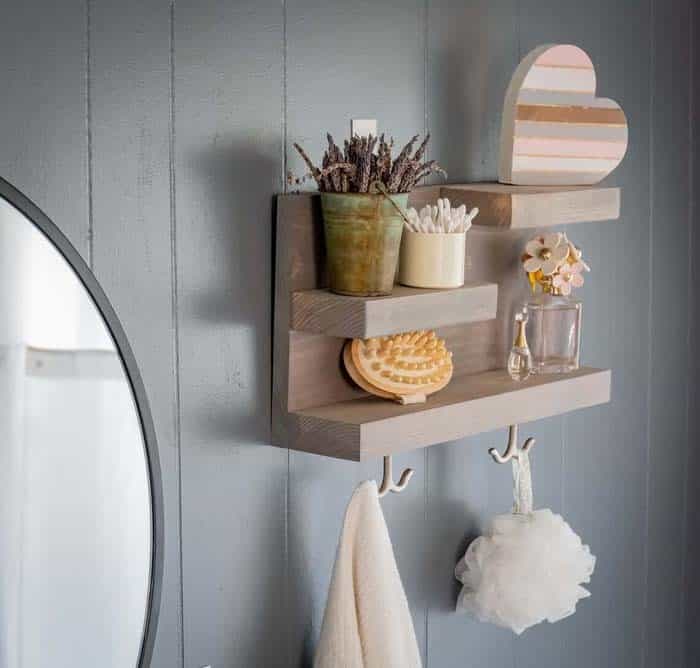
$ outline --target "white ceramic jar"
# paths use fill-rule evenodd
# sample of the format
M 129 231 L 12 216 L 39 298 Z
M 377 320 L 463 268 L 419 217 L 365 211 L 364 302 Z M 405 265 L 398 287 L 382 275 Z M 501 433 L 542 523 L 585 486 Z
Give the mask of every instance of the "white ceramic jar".
M 464 282 L 466 233 L 427 233 L 413 232 L 404 228 L 401 245 L 399 269 L 399 282 L 403 285 L 422 288 L 453 288 L 462 286 Z

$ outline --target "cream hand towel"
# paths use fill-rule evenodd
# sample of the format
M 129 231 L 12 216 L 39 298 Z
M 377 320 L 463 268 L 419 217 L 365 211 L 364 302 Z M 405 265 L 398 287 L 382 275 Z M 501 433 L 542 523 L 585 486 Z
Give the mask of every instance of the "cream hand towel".
M 375 481 L 366 481 L 356 489 L 347 508 L 333 572 L 318 646 L 314 664 L 315 668 L 420 668 L 421 662 L 411 615 L 396 564 L 385 520 L 379 502 L 377 487 Z

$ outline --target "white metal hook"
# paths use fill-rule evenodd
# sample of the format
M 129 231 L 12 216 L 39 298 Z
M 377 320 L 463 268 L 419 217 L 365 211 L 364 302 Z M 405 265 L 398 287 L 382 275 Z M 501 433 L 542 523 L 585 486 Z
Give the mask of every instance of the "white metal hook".
M 509 427 L 508 443 L 505 451 L 503 455 L 498 452 L 496 448 L 490 448 L 488 452 L 495 462 L 502 464 L 506 463 L 512 459 L 517 458 L 521 452 L 526 453 L 530 450 L 535 443 L 535 439 L 531 437 L 527 439 L 519 450 L 517 446 L 518 434 L 518 425 L 514 424 Z
M 394 483 L 392 469 L 392 456 L 388 455 L 383 457 L 383 478 L 378 490 L 378 496 L 381 498 L 390 492 L 398 493 L 404 490 L 414 473 L 414 470 L 410 468 L 405 469 L 401 475 L 398 483 Z

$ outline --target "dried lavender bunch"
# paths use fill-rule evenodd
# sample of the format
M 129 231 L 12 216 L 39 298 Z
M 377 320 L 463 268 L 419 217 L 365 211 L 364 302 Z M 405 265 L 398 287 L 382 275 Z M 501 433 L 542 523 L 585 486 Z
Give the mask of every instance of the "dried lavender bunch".
M 418 139 L 418 135 L 414 136 L 402 149 L 396 159 L 392 161 L 393 138 L 386 142 L 385 135 L 362 137 L 356 135 L 344 141 L 342 151 L 331 135 L 327 134 L 328 147 L 324 153 L 320 167 L 315 165 L 299 144 L 294 145 L 309 169 L 309 173 L 303 177 L 302 181 L 309 177 L 314 179 L 321 192 L 342 192 L 369 193 L 372 182 L 380 181 L 390 193 L 405 193 L 413 189 L 420 180 L 433 173 L 448 176 L 435 160 L 422 162 L 430 135 L 428 133 L 414 154 L 413 149 Z

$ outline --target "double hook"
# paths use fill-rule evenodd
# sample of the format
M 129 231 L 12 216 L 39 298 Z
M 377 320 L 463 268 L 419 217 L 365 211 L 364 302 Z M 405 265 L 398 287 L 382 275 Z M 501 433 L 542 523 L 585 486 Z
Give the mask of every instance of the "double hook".
M 398 493 L 404 490 L 414 473 L 414 470 L 410 468 L 405 469 L 401 475 L 398 483 L 394 483 L 392 469 L 392 455 L 383 456 L 383 478 L 378 489 L 378 496 L 381 498 L 390 492 Z
M 518 448 L 518 425 L 514 424 L 509 427 L 508 442 L 505 452 L 501 455 L 496 448 L 490 448 L 488 452 L 496 463 L 503 464 L 513 459 L 517 459 L 521 453 L 528 453 L 535 443 L 535 439 L 532 437 L 527 438 L 523 444 L 522 447 Z M 392 463 L 392 455 L 383 456 L 383 478 L 378 488 L 378 495 L 380 499 L 390 492 L 398 493 L 404 490 L 414 473 L 414 470 L 410 468 L 404 470 L 399 479 L 398 483 L 394 482 L 393 478 Z
M 518 432 L 518 425 L 514 424 L 509 427 L 508 443 L 505 451 L 503 455 L 498 452 L 496 448 L 490 448 L 488 452 L 496 463 L 503 464 L 514 458 L 517 459 L 520 453 L 527 453 L 535 443 L 535 439 L 531 437 L 525 440 L 521 448 L 517 448 Z

